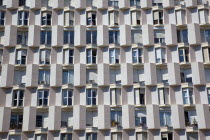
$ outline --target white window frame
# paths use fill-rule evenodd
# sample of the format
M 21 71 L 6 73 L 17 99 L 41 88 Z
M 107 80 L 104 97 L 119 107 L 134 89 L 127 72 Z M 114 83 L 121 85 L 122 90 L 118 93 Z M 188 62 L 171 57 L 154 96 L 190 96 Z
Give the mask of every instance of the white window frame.
M 155 48 L 156 64 L 157 63 L 165 63 L 166 62 L 165 57 L 166 54 L 165 53 L 166 49 L 165 51 L 165 48 Z
M 122 111 L 120 110 L 111 110 L 110 114 L 111 116 L 111 124 L 113 120 L 114 121 L 118 123 L 118 126 L 122 126 Z M 111 127 L 113 127 L 112 125 Z
M 177 38 L 178 43 L 188 43 L 188 30 L 186 29 L 182 29 L 184 30 L 177 30 Z M 187 36 L 184 36 L 183 33 L 185 31 L 187 31 Z M 180 41 L 179 41 L 178 37 L 179 38 L 178 36 L 180 36 Z
M 67 106 L 72 106 L 73 104 L 73 90 L 67 89 L 63 89 L 62 92 L 62 105 Z M 64 100 L 66 100 L 66 104 L 64 104 Z M 69 103 L 69 100 L 71 100 L 71 103 Z M 66 91 L 66 96 L 64 95 L 65 93 Z
M 63 50 L 63 56 L 65 56 L 63 57 L 64 64 L 74 64 L 74 49 L 65 49 Z M 70 61 L 70 60 L 72 60 Z M 72 61 L 72 62 L 71 61 Z
M 18 31 L 17 34 L 17 44 L 20 45 L 27 45 L 28 43 L 28 31 L 23 31 L 25 32 L 21 31 Z M 21 38 L 19 42 L 19 36 Z
M 51 51 L 48 49 L 41 49 L 40 52 L 40 64 L 50 64 L 51 55 Z M 43 56 L 42 54 L 43 51 Z M 48 55 L 48 53 L 49 53 L 49 54 Z M 49 58 L 48 57 L 49 55 Z M 48 61 L 49 60 L 49 63 Z
M 87 49 L 87 54 L 86 52 L 87 58 L 86 56 L 87 60 L 87 64 L 96 64 L 97 60 L 97 50 L 95 49 Z M 93 55 L 93 53 L 95 50 L 96 56 Z
M 189 88 L 183 88 L 182 90 L 183 104 L 193 104 L 193 89 Z M 183 93 L 186 92 L 186 94 Z M 186 102 L 185 103 L 185 101 L 186 101 Z
M 109 7 L 118 7 L 119 5 L 119 0 L 109 0 L 108 3 Z
M 135 105 L 145 105 L 145 89 L 143 88 L 135 88 L 134 91 L 134 99 Z M 143 99 L 142 98 L 141 94 L 142 95 L 144 95 Z M 142 99 L 143 100 L 143 104 L 142 101 Z
M 14 107 L 23 106 L 24 104 L 24 90 L 13 90 L 13 97 L 12 106 Z M 17 94 L 16 98 L 15 99 L 15 94 Z M 22 97 L 21 99 L 21 95 L 22 93 Z M 16 106 L 15 104 L 16 101 Z
M 41 13 L 41 25 L 44 26 L 51 26 L 52 22 L 51 19 L 52 21 L 52 13 L 48 11 L 45 11 Z M 45 14 L 46 14 L 46 15 L 45 16 Z
M 86 133 L 86 140 L 97 140 L 97 133 Z M 88 136 L 88 134 L 89 134 L 89 135 Z M 89 136 L 91 137 L 88 137 Z
M 134 11 L 131 11 L 131 24 L 134 26 L 138 25 L 136 26 L 141 25 L 141 11 L 136 11 L 138 10 Z
M 74 82 L 74 70 L 64 70 L 63 73 L 63 79 L 64 77 L 64 76 L 67 77 L 67 83 L 64 82 L 64 78 L 63 80 L 63 84 L 72 84 L 73 86 Z M 65 71 L 67 74 L 66 76 L 64 74 Z
M 40 44 L 43 45 L 51 45 L 52 41 L 52 32 L 51 31 L 43 30 L 41 32 L 40 40 Z M 42 39 L 42 34 L 44 34 L 44 42 Z M 48 35 L 48 33 L 49 33 L 49 34 Z
M 64 30 L 64 41 L 63 42 L 65 46 L 65 44 L 69 45 L 73 45 L 74 43 L 74 31 L 72 30 Z M 66 34 L 67 32 L 67 38 L 66 36 L 65 32 Z
M 116 88 L 110 88 L 110 104 L 113 105 L 121 105 L 122 103 L 122 94 L 120 89 Z
M 109 49 L 109 56 L 110 62 L 109 60 L 110 64 L 119 64 L 120 62 L 119 58 L 120 56 L 119 57 L 120 53 L 119 55 L 120 51 L 120 50 L 116 48 L 113 48 Z
M 18 25 L 23 25 L 27 26 L 28 25 L 29 13 L 28 11 L 18 11 Z
M 16 64 L 26 64 L 26 62 L 27 50 L 25 49 L 19 49 L 17 50 L 16 51 Z M 24 59 L 24 57 L 25 57 L 25 58 Z
M 139 48 L 134 48 L 133 47 L 132 52 L 133 63 L 137 63 L 138 64 L 143 63 L 143 51 L 142 53 L 143 50 Z
M 92 105 L 97 105 L 97 90 L 95 89 L 86 89 L 86 93 L 87 97 L 86 95 L 87 101 L 87 105 Z M 95 100 L 95 104 L 93 102 L 93 100 Z M 95 97 L 94 95 L 95 93 Z M 89 93 L 90 93 L 90 94 L 89 95 Z M 89 101 L 90 101 L 90 102 L 89 103 Z
M 133 6 L 139 6 L 140 8 L 141 4 L 141 0 L 130 0 L 130 4 L 131 8 Z
M 49 102 L 49 98 L 48 100 L 49 94 L 49 90 L 38 90 L 38 91 L 37 95 L 38 93 L 37 97 L 38 101 L 37 99 L 37 106 L 48 106 Z M 47 105 L 44 104 L 44 101 L 47 100 Z M 42 102 L 40 105 L 39 102 L 41 99 L 42 101 Z M 39 96 L 40 92 L 42 94 L 40 98 Z M 45 94 L 47 94 L 47 97 L 45 97 Z
M 157 10 L 153 11 L 153 17 L 154 19 L 153 18 L 154 25 L 164 24 L 163 17 L 163 11 L 161 10 Z
M 109 11 L 109 25 L 112 26 L 118 26 L 119 24 L 119 12 L 117 11 Z
M 97 17 L 96 12 L 94 11 L 88 11 L 87 14 L 87 25 L 96 25 L 97 19 L 96 21 Z M 94 17 L 95 15 L 95 19 Z
M 163 128 L 164 126 L 172 126 L 172 122 L 171 122 L 171 111 L 166 111 L 166 110 L 160 111 L 160 122 L 161 122 L 161 119 L 163 121 L 163 125 L 161 125 L 161 123 L 160 124 Z M 161 112 L 163 114 L 163 118 L 161 118 Z M 169 120 L 167 120 L 167 115 L 169 116 Z M 168 121 L 170 121 L 168 122 Z M 163 119 L 163 120 L 162 119 Z
M 97 44 L 97 31 L 95 30 L 87 30 L 86 35 L 87 39 L 86 40 L 87 44 Z M 90 36 L 87 35 L 90 34 Z M 95 32 L 95 37 L 94 35 Z
M 45 84 L 49 85 L 50 83 L 50 70 L 40 69 L 39 71 L 39 84 Z M 41 73 L 42 72 L 43 72 L 43 76 L 40 75 Z M 42 83 L 43 80 L 44 83 Z
M 64 14 L 64 26 L 73 26 L 74 24 L 74 11 L 65 11 Z
M 169 89 L 165 88 L 158 88 L 158 100 L 160 105 L 170 104 L 169 103 L 169 94 L 168 96 Z
M 189 49 L 187 48 L 181 48 L 177 51 L 179 51 L 179 62 L 181 63 L 185 63 L 190 62 L 190 58 Z M 180 57 L 183 57 L 183 61 L 180 60 Z M 183 54 L 183 55 L 180 54 L 181 50 Z M 188 50 L 188 54 L 186 53 Z M 187 61 L 187 59 L 188 59 L 188 60 Z

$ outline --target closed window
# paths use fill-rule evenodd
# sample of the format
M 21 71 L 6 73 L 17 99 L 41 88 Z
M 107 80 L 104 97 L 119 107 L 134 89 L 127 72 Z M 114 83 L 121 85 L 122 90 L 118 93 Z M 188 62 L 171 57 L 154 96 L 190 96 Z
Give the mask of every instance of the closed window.
M 48 49 L 41 49 L 40 52 L 40 64 L 50 64 L 50 52 L 52 52 Z
M 140 6 L 140 0 L 130 0 L 130 6 Z
M 187 48 L 183 48 L 179 49 L 179 61 L 180 63 L 184 63 L 189 62 L 189 49 Z
M 135 49 L 132 49 L 133 63 L 142 63 L 142 57 L 143 59 L 142 53 L 142 49 L 137 48 L 133 48 Z
M 109 25 L 114 26 L 115 25 L 119 25 L 119 12 L 117 11 L 110 11 L 109 14 Z
M 160 111 L 160 126 L 164 127 L 167 126 L 172 126 L 171 121 L 171 111 Z
M 64 26 L 73 26 L 74 24 L 74 12 L 72 11 L 67 11 L 65 12 L 64 13 Z
M 146 119 L 146 112 L 147 111 L 143 110 L 136 109 L 135 112 L 135 126 L 140 127 L 146 127 L 147 124 Z
M 0 11 L 0 25 L 4 25 L 5 23 L 5 12 L 4 11 Z
M 39 70 L 39 84 L 43 85 L 41 84 L 46 85 L 44 84 L 49 85 L 50 83 L 50 70 Z
M 87 49 L 87 64 L 96 64 L 96 60 L 97 50 L 95 49 Z
M 36 134 L 35 136 L 35 140 L 47 140 L 47 134 Z
M 120 110 L 111 110 L 111 127 L 123 126 L 122 125 L 122 111 Z M 118 140 L 117 138 L 116 140 Z
M 23 106 L 24 92 L 24 90 L 14 90 L 13 93 L 13 101 L 12 106 Z
M 118 64 L 119 62 L 119 55 L 120 51 L 119 53 L 120 50 L 115 48 L 111 49 L 109 51 L 110 64 Z
M 96 105 L 96 99 L 97 91 L 94 89 L 87 89 L 87 105 Z
M 38 93 L 38 101 L 37 105 L 40 106 L 48 106 L 48 101 L 49 91 L 47 90 L 39 90 Z
M 86 140 L 97 140 L 97 133 L 86 133 Z
M 19 0 L 19 6 L 26 6 L 26 0 Z
M 87 25 L 96 25 L 96 12 L 94 12 L 90 11 L 92 12 L 87 12 Z
M 161 24 L 163 24 L 163 11 L 157 10 L 159 11 L 155 11 L 153 12 L 154 20 L 154 25 Z
M 87 31 L 86 34 L 87 39 L 86 37 L 86 43 L 89 44 L 97 44 L 97 31 Z
M 119 31 L 109 31 L 109 44 L 119 44 L 120 42 L 120 35 Z
M 64 70 L 63 73 L 63 84 L 74 84 L 74 70 Z
M 192 98 L 193 94 L 193 90 L 190 88 L 186 88 L 182 89 L 183 100 L 183 104 L 193 104 L 193 96 Z
M 71 90 L 63 90 L 62 93 L 62 98 L 63 100 L 62 101 L 63 105 L 72 105 L 73 99 L 73 91 Z
M 165 43 L 165 31 L 163 30 L 155 30 L 154 33 L 154 42 L 157 44 Z
M 72 140 L 72 134 L 70 133 L 62 133 L 61 136 L 61 140 Z
M 25 86 L 26 80 L 26 71 L 24 70 L 15 70 L 14 75 L 14 85 L 18 85 Z
M 64 52 L 64 57 L 63 58 L 64 64 L 73 64 L 74 56 L 74 50 L 72 49 L 66 49 L 62 52 Z
M 178 43 L 188 43 L 188 30 L 178 30 L 177 33 L 177 37 Z
M 73 45 L 74 43 L 74 31 L 70 31 L 66 30 L 65 32 L 64 30 L 64 44 L 66 44 Z
M 51 12 L 42 12 L 41 26 L 42 25 L 47 25 L 51 26 L 51 22 L 52 14 Z
M 201 38 L 202 42 L 206 42 L 210 43 L 210 30 L 208 29 L 204 29 L 206 30 L 201 30 Z
M 11 114 L 10 125 L 10 129 L 22 129 L 23 119 L 23 115 L 21 114 Z
M 51 45 L 51 37 L 52 39 L 51 35 L 51 31 L 41 31 L 41 40 L 40 38 L 41 42 L 41 45 Z
M 26 64 L 26 60 L 27 50 L 19 49 L 21 50 L 16 50 L 16 64 Z
M 18 31 L 17 34 L 17 44 L 20 45 L 27 45 L 28 43 L 28 32 L 26 32 Z
M 169 89 L 165 88 L 159 88 L 158 91 L 158 97 L 159 103 L 160 105 L 169 104 Z
M 18 14 L 18 25 L 26 25 L 27 27 L 28 24 L 29 12 L 25 11 L 19 11 Z
M 117 0 L 109 0 L 108 3 L 108 4 L 110 7 L 114 6 L 118 7 L 118 5 L 119 1 Z

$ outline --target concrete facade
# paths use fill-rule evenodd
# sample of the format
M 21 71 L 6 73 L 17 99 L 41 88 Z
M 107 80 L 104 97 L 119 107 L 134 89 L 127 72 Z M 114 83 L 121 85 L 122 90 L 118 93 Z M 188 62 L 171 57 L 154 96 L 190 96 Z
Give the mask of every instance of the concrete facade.
M 210 140 L 210 25 L 210 0 L 0 0 L 0 140 Z

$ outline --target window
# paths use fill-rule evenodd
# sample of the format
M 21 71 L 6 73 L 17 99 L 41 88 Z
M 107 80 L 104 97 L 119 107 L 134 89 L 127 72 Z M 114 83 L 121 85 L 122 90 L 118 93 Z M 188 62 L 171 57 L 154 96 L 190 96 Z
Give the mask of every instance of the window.
M 93 128 L 94 127 L 98 127 L 98 112 L 96 111 L 90 110 L 89 112 L 87 109 L 86 114 L 86 127 Z
M 131 33 L 132 40 L 132 44 L 134 44 L 141 45 L 142 43 L 142 31 L 140 30 L 132 30 Z
M 120 35 L 119 31 L 109 31 L 109 44 L 117 44 L 121 43 L 119 42 L 120 40 Z
M 134 97 L 135 105 L 145 105 L 145 89 L 143 88 L 137 88 L 135 89 L 134 90 Z
M 122 133 L 118 132 L 115 132 L 111 133 L 111 140 L 122 140 Z
M 96 1 L 95 3 L 95 0 L 86 0 L 86 5 L 87 7 L 91 7 L 95 5 Z
M 35 136 L 35 140 L 47 140 L 47 134 L 36 134 Z
M 144 69 L 133 69 L 133 77 L 134 83 L 138 83 L 139 84 L 142 86 L 146 85 L 145 84 L 145 80 Z
M 167 69 L 158 68 L 157 70 L 156 68 L 157 76 L 157 81 L 158 83 L 162 83 L 168 85 L 169 76 L 168 73 L 168 69 L 166 68 Z
M 14 90 L 13 93 L 13 101 L 12 106 L 23 106 L 24 90 Z
M 180 63 L 184 63 L 189 62 L 189 49 L 187 48 L 183 48 L 179 49 L 179 61 Z
M 210 48 L 203 48 L 203 56 L 204 62 L 209 62 L 210 60 Z
M 208 102 L 210 105 L 210 88 L 207 89 Z
M 5 12 L 4 11 L 0 11 L 0 25 L 4 25 L 5 23 Z
M 122 111 L 120 110 L 111 110 L 111 127 L 122 126 Z
M 72 134 L 70 133 L 62 133 L 61 136 L 61 140 L 72 140 Z
M 96 105 L 96 97 L 97 93 L 96 89 L 87 89 L 87 105 Z
M 41 115 L 37 115 L 36 118 L 36 127 L 43 127 L 43 116 Z
M 119 12 L 117 11 L 110 11 L 109 14 L 109 25 L 114 26 L 115 25 L 119 25 Z
M 4 31 L 0 31 L 0 45 L 3 45 L 4 43 Z
M 163 11 L 157 10 L 159 11 L 155 11 L 153 12 L 154 20 L 154 25 L 161 24 L 163 24 Z
M 130 6 L 140 6 L 140 0 L 130 0 Z
M 137 48 L 133 48 L 135 49 L 132 49 L 133 63 L 142 63 L 142 57 L 143 59 L 142 53 L 142 49 Z
M 121 50 L 114 48 L 109 50 L 110 64 L 118 64 L 119 62 L 119 54 L 120 52 L 119 51 Z
M 23 115 L 17 114 L 11 114 L 10 125 L 10 129 L 22 129 L 23 117 Z
M 28 32 L 26 32 L 18 31 L 17 34 L 17 44 L 20 45 L 27 45 L 28 43 Z
M 181 25 L 186 24 L 186 11 L 184 10 L 176 10 L 175 13 L 176 19 L 176 23 L 177 25 Z M 184 2 L 184 1 L 183 0 L 183 2 Z
M 50 12 L 42 12 L 42 16 L 41 25 L 47 25 L 51 26 L 51 21 L 52 13 Z
M 156 63 L 165 63 L 165 48 L 155 48 L 156 59 Z
M 38 106 L 47 106 L 48 104 L 48 98 L 49 94 L 48 96 L 49 91 L 47 90 L 39 90 L 38 93 Z
M 87 12 L 87 25 L 96 25 L 96 12 L 90 11 L 91 12 Z
M 199 16 L 199 22 L 200 24 L 204 24 L 209 23 L 209 19 L 208 14 L 209 16 L 209 10 L 207 9 L 200 9 L 198 10 Z
M 73 97 L 73 91 L 71 90 L 63 90 L 62 93 L 63 100 L 62 101 L 63 105 L 72 105 Z
M 173 140 L 173 134 L 171 133 L 161 133 L 161 140 Z
M 188 43 L 188 31 L 186 30 L 178 30 L 177 33 L 177 37 L 178 43 Z
M 63 50 L 64 54 L 63 60 L 64 62 L 64 64 L 73 64 L 74 56 L 74 50 L 72 49 L 67 49 Z
M 110 88 L 110 92 L 111 102 L 110 100 L 111 104 L 112 105 L 121 105 L 121 90 L 117 88 L 112 88 L 111 90 Z
M 97 140 L 97 133 L 86 133 L 86 140 Z
M 187 135 L 187 140 L 198 140 L 199 138 L 198 133 L 196 132 L 188 132 Z
M 171 123 L 171 111 L 160 111 L 160 126 L 164 127 L 167 126 L 172 126 Z
M 50 45 L 51 43 L 51 31 L 41 31 L 41 40 L 40 38 L 41 42 L 41 45 Z
M 201 36 L 202 42 L 206 42 L 210 43 L 210 30 L 208 29 L 204 29 L 206 30 L 201 30 Z
M 97 82 L 97 70 L 95 69 L 87 69 L 86 72 L 86 76 L 87 84 L 96 84 Z
M 159 88 L 158 91 L 158 97 L 159 103 L 160 105 L 169 104 L 169 89 L 165 88 Z
M 26 0 L 19 0 L 19 6 L 26 6 Z
M 155 44 L 160 44 L 165 43 L 165 31 L 163 30 L 155 30 L 154 33 L 154 40 Z
M 96 60 L 97 50 L 95 49 L 87 49 L 87 64 L 96 64 Z
M 163 0 L 153 0 L 153 6 L 162 6 L 163 4 Z
M 50 83 L 50 70 L 39 70 L 39 84 L 45 84 L 49 85 Z
M 190 69 L 181 69 L 180 72 L 181 82 L 184 83 L 188 83 L 192 84 L 192 70 Z
M 184 111 L 185 121 L 186 126 L 191 127 L 197 127 L 198 123 L 197 125 L 197 115 L 196 110 L 189 110 L 187 111 L 188 110 Z
M 48 49 L 41 49 L 40 52 L 40 64 L 50 64 L 50 52 L 52 52 Z
M 147 133 L 145 132 L 136 132 L 136 140 L 147 140 Z
M 182 88 L 183 100 L 183 104 L 193 104 L 193 99 L 192 95 L 193 97 L 193 92 L 191 88 L 184 88 L 183 90 Z
M 86 37 L 86 43 L 89 44 L 97 44 L 97 31 L 87 31 L 86 34 L 87 39 Z
M 146 118 L 146 111 L 144 110 L 135 110 L 135 126 L 140 127 L 145 127 L 147 125 Z
M 110 84 L 114 84 L 119 85 L 121 84 L 121 70 L 119 69 L 110 69 Z
M 18 25 L 28 25 L 29 12 L 25 11 L 19 11 L 18 14 Z
M 14 75 L 14 85 L 16 85 L 25 86 L 26 80 L 26 70 L 15 70 Z
M 3 6 L 3 0 L 0 0 L 0 6 Z
M 108 3 L 108 4 L 110 7 L 114 6 L 118 7 L 118 0 L 109 0 Z
M 74 84 L 74 70 L 64 70 L 63 73 L 63 84 Z
M 64 26 L 73 26 L 74 24 L 74 12 L 72 11 L 65 11 L 64 14 Z
M 26 64 L 26 60 L 27 50 L 19 49 L 21 50 L 16 50 L 16 64 Z
M 74 31 L 64 31 L 64 44 L 69 44 L 73 45 L 74 43 Z

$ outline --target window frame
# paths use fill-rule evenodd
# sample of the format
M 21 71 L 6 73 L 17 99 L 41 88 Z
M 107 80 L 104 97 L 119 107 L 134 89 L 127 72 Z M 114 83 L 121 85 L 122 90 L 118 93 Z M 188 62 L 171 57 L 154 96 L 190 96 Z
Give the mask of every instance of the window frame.
M 12 106 L 15 107 L 22 107 L 24 104 L 24 90 L 13 90 L 12 99 L 13 99 L 12 102 Z M 21 95 L 22 93 L 22 97 Z
M 87 105 L 97 105 L 97 91 L 98 90 L 94 89 L 90 88 L 92 89 L 86 89 L 86 93 Z
M 72 106 L 73 104 L 73 90 L 71 89 L 63 89 L 62 92 L 62 105 L 65 106 Z M 65 101 L 64 100 L 66 100 L 66 104 Z M 66 96 L 65 94 L 66 91 Z
M 38 94 L 37 98 L 38 96 L 37 100 L 38 98 L 37 105 L 38 106 L 43 106 L 41 107 L 45 106 L 48 106 L 49 104 L 49 99 L 48 101 L 49 94 L 49 90 L 43 89 L 39 90 L 38 89 Z M 44 102 L 47 101 L 46 103 Z

